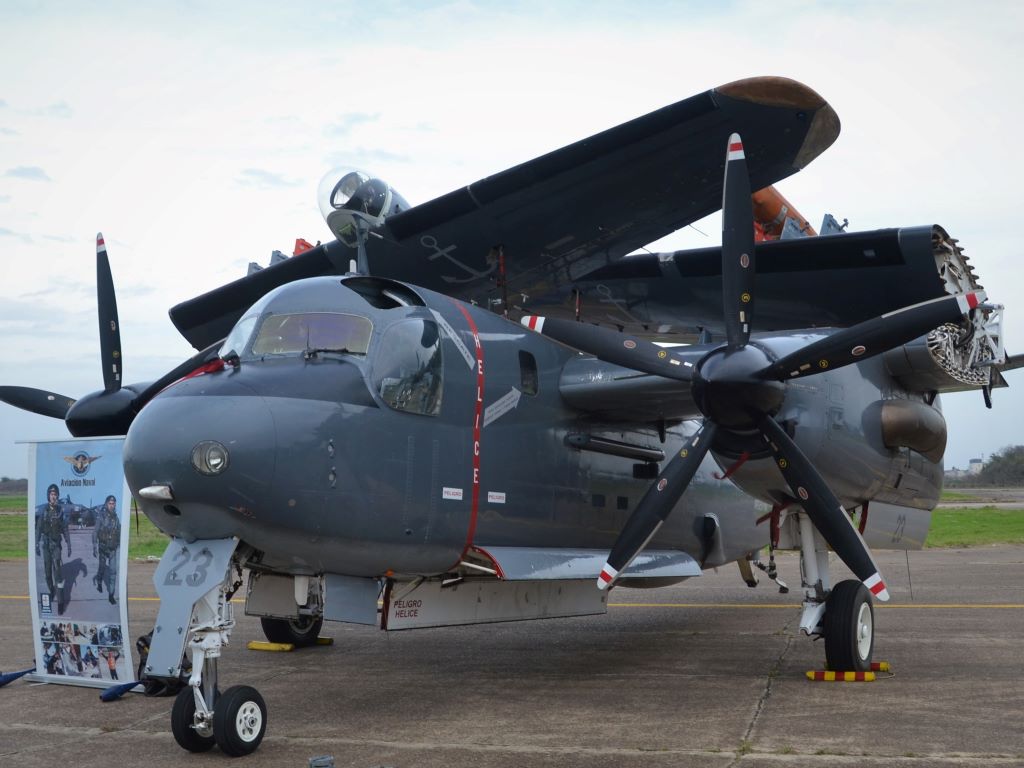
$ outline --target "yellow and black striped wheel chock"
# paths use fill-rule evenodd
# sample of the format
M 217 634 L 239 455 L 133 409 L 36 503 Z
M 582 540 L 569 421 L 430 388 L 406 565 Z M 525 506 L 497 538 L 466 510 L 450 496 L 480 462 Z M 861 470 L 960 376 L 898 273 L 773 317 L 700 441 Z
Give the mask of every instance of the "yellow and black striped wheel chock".
M 812 681 L 839 682 L 875 682 L 877 672 L 890 672 L 890 666 L 888 662 L 871 662 L 871 671 L 846 671 L 814 670 L 806 672 L 807 678 Z

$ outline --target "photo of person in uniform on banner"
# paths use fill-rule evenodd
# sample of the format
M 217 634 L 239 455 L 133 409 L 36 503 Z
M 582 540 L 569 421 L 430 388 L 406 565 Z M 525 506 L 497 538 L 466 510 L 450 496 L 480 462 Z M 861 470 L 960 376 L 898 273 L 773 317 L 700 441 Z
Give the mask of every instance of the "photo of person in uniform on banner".
M 66 603 L 63 594 L 65 583 L 63 572 L 62 545 L 66 544 L 69 559 L 72 551 L 68 525 L 62 507 L 59 503 L 59 487 L 52 483 L 47 489 L 47 503 L 39 508 L 36 514 L 35 552 L 37 557 L 41 556 L 51 606 L 56 603 L 58 614 L 62 614 Z M 58 590 L 62 591 L 58 597 Z
M 38 678 L 58 682 L 100 685 L 134 679 L 131 652 L 124 640 L 128 635 L 125 597 L 128 528 L 120 500 L 128 498 L 121 462 L 122 439 L 79 440 L 35 443 L 31 454 L 30 503 L 34 510 L 29 537 L 30 573 Z
M 102 593 L 105 586 L 109 603 L 116 605 L 116 587 L 118 568 L 118 556 L 121 534 L 121 524 L 116 509 L 116 499 L 114 495 L 108 495 L 103 506 L 97 516 L 93 530 L 93 556 L 97 558 L 98 565 L 93 581 L 98 591 Z

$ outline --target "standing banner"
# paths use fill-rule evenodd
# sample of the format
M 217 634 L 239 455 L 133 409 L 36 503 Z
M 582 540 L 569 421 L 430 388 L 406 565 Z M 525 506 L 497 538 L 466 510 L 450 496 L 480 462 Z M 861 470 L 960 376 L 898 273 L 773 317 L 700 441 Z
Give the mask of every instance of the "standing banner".
M 36 663 L 36 672 L 27 679 L 57 683 L 104 687 L 134 680 L 134 671 L 127 617 L 126 580 L 130 498 L 122 467 L 123 438 L 89 438 L 52 442 L 29 443 L 28 529 L 29 575 Z

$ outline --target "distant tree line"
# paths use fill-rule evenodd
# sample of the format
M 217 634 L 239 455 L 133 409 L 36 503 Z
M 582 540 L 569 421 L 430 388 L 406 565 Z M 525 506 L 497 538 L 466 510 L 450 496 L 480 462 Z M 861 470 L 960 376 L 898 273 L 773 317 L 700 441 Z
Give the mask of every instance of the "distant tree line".
M 1017 487 L 1024 486 L 1024 445 L 1005 447 L 992 455 L 980 473 L 947 482 L 947 486 L 974 487 Z

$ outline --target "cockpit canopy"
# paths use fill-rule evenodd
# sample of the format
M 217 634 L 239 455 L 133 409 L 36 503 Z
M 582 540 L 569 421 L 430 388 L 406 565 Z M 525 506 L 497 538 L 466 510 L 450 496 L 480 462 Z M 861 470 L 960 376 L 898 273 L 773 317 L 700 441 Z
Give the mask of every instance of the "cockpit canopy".
M 428 416 L 440 414 L 443 391 L 443 363 L 440 327 L 428 310 L 405 299 L 419 299 L 414 294 L 402 293 L 403 285 L 395 284 L 383 294 L 391 303 L 383 305 L 373 293 L 369 277 L 340 280 L 336 277 L 317 277 L 279 286 L 256 302 L 237 323 L 222 345 L 219 355 L 233 364 L 298 358 L 308 364 L 314 360 L 351 360 L 354 355 L 366 361 L 358 365 L 365 370 L 368 364 L 368 384 L 387 406 L 397 411 Z
M 365 224 L 362 229 L 369 230 L 379 226 L 388 216 L 410 208 L 405 199 L 385 182 L 357 169 L 341 167 L 330 170 L 322 179 L 318 188 L 318 203 L 321 213 L 334 235 L 353 248 L 357 244 L 359 227 L 356 219 Z

